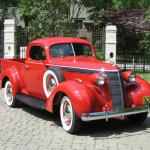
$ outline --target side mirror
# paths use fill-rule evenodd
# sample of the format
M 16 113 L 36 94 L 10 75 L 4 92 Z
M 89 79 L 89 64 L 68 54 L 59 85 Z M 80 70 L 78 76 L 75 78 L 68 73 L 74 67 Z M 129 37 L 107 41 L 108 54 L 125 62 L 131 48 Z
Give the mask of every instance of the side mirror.
M 114 55 L 112 51 L 110 54 L 110 58 L 113 58 Z

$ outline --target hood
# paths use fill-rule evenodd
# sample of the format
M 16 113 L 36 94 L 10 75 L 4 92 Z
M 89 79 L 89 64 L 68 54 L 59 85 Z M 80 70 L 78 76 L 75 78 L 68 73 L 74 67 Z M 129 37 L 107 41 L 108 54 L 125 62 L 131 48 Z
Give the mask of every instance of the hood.
M 74 57 L 68 57 L 56 58 L 52 59 L 53 62 L 55 66 L 59 66 L 73 68 L 89 69 L 98 70 L 104 70 L 102 71 L 109 70 L 115 70 L 113 71 L 120 69 L 115 65 L 113 65 L 109 63 L 103 62 L 105 61 L 98 60 L 94 57 L 81 56 L 78 56 Z

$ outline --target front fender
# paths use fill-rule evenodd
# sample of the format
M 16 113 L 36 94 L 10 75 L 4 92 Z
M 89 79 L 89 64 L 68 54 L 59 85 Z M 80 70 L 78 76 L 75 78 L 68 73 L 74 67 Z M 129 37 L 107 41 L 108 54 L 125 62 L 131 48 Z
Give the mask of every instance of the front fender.
M 96 96 L 89 87 L 82 83 L 80 83 L 74 80 L 70 80 L 72 81 L 67 81 L 63 82 L 55 88 L 48 100 L 46 104 L 46 109 L 51 112 L 53 112 L 53 107 L 54 99 L 55 95 L 59 92 L 62 92 L 69 97 L 77 115 L 80 117 L 82 113 L 91 112 L 91 111 L 96 109 L 97 102 L 97 98 Z
M 2 88 L 2 82 L 5 77 L 7 77 L 10 81 L 12 85 L 13 90 L 13 94 L 14 96 L 20 92 L 19 83 L 19 78 L 18 73 L 15 69 L 11 68 L 7 68 L 9 69 L 4 70 L 1 75 L 1 81 L 0 85 L 1 87 L 0 88 Z
M 141 78 L 142 77 L 137 76 L 135 83 L 134 82 L 133 86 L 130 86 L 129 89 L 126 89 L 128 94 L 128 99 L 130 102 L 130 107 L 131 105 L 131 104 L 135 104 L 135 106 L 143 106 L 141 105 L 145 104 L 144 98 L 148 96 L 150 96 L 150 84 L 146 81 Z

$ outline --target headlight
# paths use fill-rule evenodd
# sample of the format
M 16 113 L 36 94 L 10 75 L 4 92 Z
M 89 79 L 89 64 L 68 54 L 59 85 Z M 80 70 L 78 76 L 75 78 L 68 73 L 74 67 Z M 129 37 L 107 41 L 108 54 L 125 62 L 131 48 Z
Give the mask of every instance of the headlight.
M 97 79 L 97 83 L 100 85 L 104 85 L 105 81 L 105 77 L 103 75 L 99 75 Z
M 128 82 L 135 82 L 136 78 L 136 74 L 132 71 L 126 71 L 122 73 L 122 75 L 123 79 L 127 81 Z
M 132 72 L 129 76 L 129 80 L 128 78 L 129 82 L 134 82 L 136 79 L 136 75 L 133 73 Z

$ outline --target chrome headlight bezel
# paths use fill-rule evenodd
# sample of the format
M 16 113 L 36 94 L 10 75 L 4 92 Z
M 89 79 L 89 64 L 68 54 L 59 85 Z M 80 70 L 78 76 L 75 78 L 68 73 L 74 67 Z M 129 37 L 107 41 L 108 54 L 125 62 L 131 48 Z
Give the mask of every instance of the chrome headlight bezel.
M 128 79 L 129 82 L 135 82 L 136 78 L 136 74 L 132 72 L 129 76 Z
M 97 82 L 99 86 L 100 84 L 100 86 L 105 84 L 105 76 L 102 74 L 100 74 L 97 78 Z

